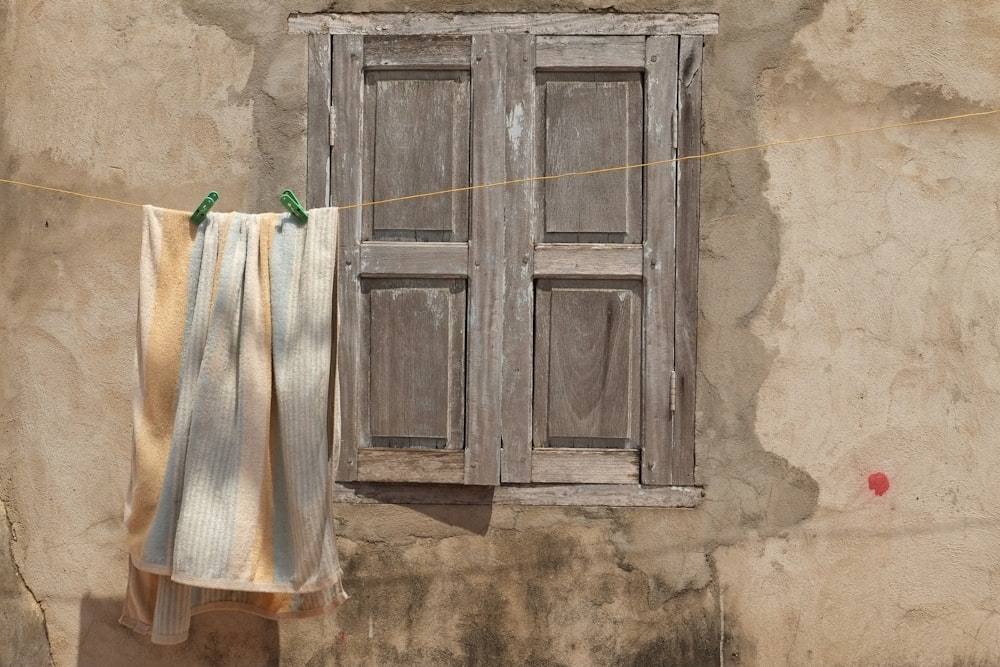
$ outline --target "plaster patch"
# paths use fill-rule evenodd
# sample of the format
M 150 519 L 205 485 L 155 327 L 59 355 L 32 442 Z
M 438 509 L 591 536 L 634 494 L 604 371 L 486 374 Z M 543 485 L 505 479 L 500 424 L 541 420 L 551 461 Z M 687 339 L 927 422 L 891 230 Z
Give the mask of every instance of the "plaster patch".
M 151 12 L 127 2 L 104 3 L 100 11 L 74 15 L 74 27 L 54 39 L 49 27 L 65 23 L 64 7 L 56 3 L 17 7 L 5 34 L 4 53 L 44 53 L 46 65 L 43 77 L 33 68 L 5 72 L 6 85 L 20 93 L 5 100 L 5 127 L 10 149 L 22 157 L 42 155 L 88 172 L 94 177 L 123 175 L 132 187 L 145 184 L 166 160 L 182 180 L 212 179 L 204 166 L 215 163 L 220 152 L 229 156 L 229 170 L 246 174 L 252 130 L 252 106 L 232 104 L 232 94 L 246 84 L 253 58 L 251 50 L 230 40 L 220 28 L 193 25 L 167 6 Z M 129 165 L 124 174 L 118 173 L 122 165 Z M 141 117 L 144 122 L 127 122 Z
M 988 124 L 974 121 L 956 125 L 925 126 L 767 150 L 770 179 L 767 194 L 783 222 L 778 280 L 752 326 L 777 356 L 761 392 L 756 427 L 765 447 L 806 470 L 821 483 L 821 503 L 844 507 L 857 496 L 849 481 L 885 463 L 914 474 L 927 465 L 951 479 L 950 469 L 965 469 L 972 479 L 981 479 L 983 468 L 961 450 L 982 437 L 1000 407 L 996 394 L 1000 365 L 996 333 L 983 328 L 982 323 L 1000 318 L 1000 299 L 996 298 L 999 243 L 996 239 L 995 183 L 987 168 L 1000 143 Z M 848 125 L 862 126 L 869 111 L 849 105 L 823 86 L 813 92 L 834 117 L 856 117 Z M 797 88 L 775 73 L 769 82 L 769 106 L 791 105 L 798 97 Z M 809 135 L 808 121 L 792 123 L 792 133 Z M 768 133 L 789 133 L 789 124 L 768 124 Z M 894 116 L 889 109 L 881 110 L 881 119 Z M 956 388 L 965 400 L 951 401 Z M 951 177 L 964 172 L 960 183 Z
M 868 517 L 867 528 L 859 528 L 857 518 L 824 511 L 780 538 L 747 541 L 715 552 L 720 584 L 726 591 L 727 607 L 745 610 L 740 619 L 742 633 L 755 639 L 756 665 L 836 664 L 841 665 L 952 665 L 953 656 L 967 656 L 984 664 L 996 664 L 1000 642 L 1000 619 L 994 610 L 993 596 L 983 585 L 982 569 L 994 566 L 996 559 L 970 570 L 968 559 L 981 550 L 997 552 L 1000 538 L 990 526 L 981 525 L 975 530 L 956 526 L 936 528 L 918 536 L 896 524 L 890 512 L 873 511 Z
M 1000 5 L 991 2 L 945 3 L 929 0 L 865 2 L 858 0 L 840 0 L 826 3 L 820 20 L 800 31 L 793 42 L 818 69 L 831 74 L 830 81 L 847 102 L 862 104 L 871 99 L 873 90 L 928 82 L 940 85 L 947 96 L 960 96 L 995 108 L 1000 102 L 995 73 L 1000 69 L 1000 55 L 995 48 L 996 27 L 1000 22 Z M 838 76 L 839 72 L 850 72 L 850 76 Z

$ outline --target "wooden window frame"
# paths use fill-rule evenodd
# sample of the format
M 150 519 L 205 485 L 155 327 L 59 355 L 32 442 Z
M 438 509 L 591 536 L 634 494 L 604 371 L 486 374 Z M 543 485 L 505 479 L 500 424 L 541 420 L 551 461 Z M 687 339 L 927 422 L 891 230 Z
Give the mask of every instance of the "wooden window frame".
M 651 283 L 656 272 L 674 272 L 668 295 L 645 289 L 642 323 L 642 374 L 656 373 L 664 381 L 644 385 L 642 412 L 642 440 L 667 444 L 643 449 L 640 480 L 617 474 L 617 483 L 603 483 L 584 474 L 579 479 L 594 483 L 550 483 L 531 481 L 532 419 L 510 418 L 531 403 L 531 374 L 516 369 L 531 363 L 533 304 L 520 297 L 540 279 L 573 279 L 573 262 L 559 243 L 535 243 L 530 223 L 494 225 L 486 239 L 474 244 L 427 244 L 442 278 L 447 273 L 467 280 L 469 318 L 479 322 L 529 322 L 528 327 L 483 325 L 467 333 L 466 391 L 481 397 L 482 409 L 467 410 L 464 450 L 423 450 L 427 483 L 394 482 L 392 470 L 402 464 L 393 451 L 356 449 L 360 456 L 342 455 L 337 479 L 355 480 L 359 457 L 367 456 L 368 481 L 341 481 L 334 485 L 335 502 L 418 504 L 489 504 L 695 507 L 704 495 L 695 478 L 694 450 L 700 161 L 683 159 L 701 153 L 701 61 L 704 36 L 718 32 L 716 14 L 606 14 L 549 13 L 415 14 L 365 13 L 291 15 L 289 32 L 308 34 L 307 206 L 346 205 L 364 201 L 357 161 L 364 139 L 356 129 L 360 125 L 364 58 L 385 58 L 390 67 L 393 54 L 364 55 L 365 36 L 472 36 L 472 94 L 485 102 L 482 111 L 503 123 L 515 103 L 534 100 L 524 81 L 533 81 L 536 53 L 549 68 L 580 67 L 573 40 L 595 36 L 622 37 L 622 69 L 633 67 L 632 41 L 673 39 L 677 47 L 667 62 L 643 62 L 645 77 L 668 77 L 677 83 L 667 94 L 645 102 L 645 162 L 665 162 L 657 168 L 671 177 L 645 180 L 646 210 L 665 211 L 670 224 L 650 225 L 641 244 L 593 245 L 585 258 L 590 271 Z M 359 326 L 362 301 L 359 276 L 404 277 L 422 258 L 389 243 L 362 244 L 360 208 L 342 213 L 338 274 L 338 305 L 343 327 Z M 512 136 L 473 136 L 471 183 L 480 184 L 532 177 L 532 160 L 512 159 L 512 154 L 533 148 L 519 145 Z M 506 220 L 532 218 L 530 186 L 483 188 L 471 193 L 471 212 L 506 210 Z M 345 442 L 358 438 L 360 377 L 341 347 L 339 370 L 340 414 L 350 414 L 340 435 Z M 576 450 L 572 465 L 602 465 L 604 450 Z M 557 450 L 543 453 L 553 470 L 566 465 Z M 355 193 L 353 201 L 333 201 L 332 192 Z M 492 350 L 503 350 L 491 363 L 475 365 Z M 491 77 L 505 77 L 502 88 L 490 85 Z M 441 66 L 447 68 L 450 56 L 445 45 Z M 520 57 L 530 42 L 532 59 Z M 497 255 L 506 258 L 504 263 L 488 261 Z

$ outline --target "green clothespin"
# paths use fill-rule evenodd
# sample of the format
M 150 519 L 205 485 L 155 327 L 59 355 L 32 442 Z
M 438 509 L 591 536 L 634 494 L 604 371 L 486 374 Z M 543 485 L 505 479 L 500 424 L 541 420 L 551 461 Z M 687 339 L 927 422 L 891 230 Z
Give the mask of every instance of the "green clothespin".
M 217 192 L 210 191 L 190 216 L 191 222 L 197 225 L 201 223 L 205 218 L 207 214 L 212 207 L 218 200 L 219 196 Z
M 285 189 L 280 197 L 280 201 L 285 207 L 301 224 L 305 224 L 308 219 L 308 214 L 295 195 L 290 189 Z

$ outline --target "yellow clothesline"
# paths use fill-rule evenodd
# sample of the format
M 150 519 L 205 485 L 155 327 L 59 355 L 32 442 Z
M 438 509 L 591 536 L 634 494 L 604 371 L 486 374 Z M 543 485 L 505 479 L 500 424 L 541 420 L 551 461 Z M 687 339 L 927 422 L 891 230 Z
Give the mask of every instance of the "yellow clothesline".
M 473 185 L 357 203 L 339 207 L 341 210 L 380 205 L 396 202 L 526 183 L 600 174 L 695 160 L 700 160 L 732 154 L 833 138 L 844 137 L 895 129 L 998 114 L 1000 109 L 988 110 L 878 126 L 775 141 L 688 156 L 620 166 L 531 177 Z M 134 207 L 142 207 L 143 204 L 15 180 L 0 178 L 0 182 L 25 187 Z

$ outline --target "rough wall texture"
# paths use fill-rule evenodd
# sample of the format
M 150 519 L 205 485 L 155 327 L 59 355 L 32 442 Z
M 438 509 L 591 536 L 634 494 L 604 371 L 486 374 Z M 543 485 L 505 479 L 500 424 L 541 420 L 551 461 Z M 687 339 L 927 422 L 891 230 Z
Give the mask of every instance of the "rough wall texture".
M 10 551 L 11 542 L 15 539 L 4 510 L 4 521 L 0 523 L 0 665 L 48 665 L 52 663 L 45 631 L 45 621 L 40 607 L 23 580 Z
M 493 665 L 744 665 L 943 666 L 1000 664 L 1000 495 L 990 477 L 1000 461 L 995 435 L 1000 411 L 1000 272 L 995 157 L 1000 151 L 996 117 L 913 127 L 727 155 L 704 162 L 699 348 L 698 475 L 707 497 L 697 510 L 337 506 L 343 560 L 353 598 L 337 615 L 279 625 L 234 613 L 197 616 L 188 644 L 158 648 L 116 625 L 126 573 L 121 517 L 129 454 L 131 374 L 139 220 L 136 208 L 0 184 L 0 497 L 9 522 L 0 522 L 0 663 L 15 665 Z M 226 209 L 274 210 L 281 188 L 304 186 L 305 39 L 284 30 L 289 12 L 327 9 L 323 2 L 61 2 L 0 3 L 0 90 L 18 92 L 0 97 L 0 177 L 188 209 L 209 189 L 219 189 Z M 975 1 L 674 1 L 617 3 L 615 10 L 718 11 L 722 31 L 707 41 L 704 103 L 706 151 L 998 107 L 1000 5 Z M 445 3 L 426 0 L 407 9 L 603 9 L 607 3 Z M 867 475 L 877 470 L 887 473 L 892 487 L 880 498 L 867 489 Z M 399 6 L 350 1 L 335 10 L 398 10 Z

